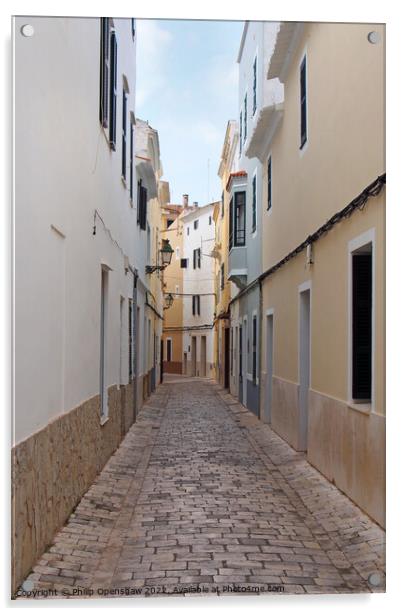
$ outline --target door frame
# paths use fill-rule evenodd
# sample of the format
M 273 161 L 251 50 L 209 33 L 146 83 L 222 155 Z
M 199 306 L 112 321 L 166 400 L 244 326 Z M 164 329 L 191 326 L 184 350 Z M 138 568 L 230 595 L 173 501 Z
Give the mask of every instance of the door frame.
M 298 399 L 299 407 L 299 419 L 298 426 L 299 450 L 303 451 L 307 451 L 308 447 L 308 431 L 309 409 L 309 391 L 311 387 L 311 342 L 312 338 L 311 334 L 312 316 L 312 290 L 311 279 L 298 286 L 298 313 L 299 317 L 298 332 L 298 351 L 299 363 L 298 361 L 299 393 Z M 308 317 L 308 380 L 307 387 L 304 381 L 304 375 L 305 355 L 306 351 L 303 342 L 304 334 L 303 303 L 303 295 L 308 293 L 308 308 L 309 312 Z

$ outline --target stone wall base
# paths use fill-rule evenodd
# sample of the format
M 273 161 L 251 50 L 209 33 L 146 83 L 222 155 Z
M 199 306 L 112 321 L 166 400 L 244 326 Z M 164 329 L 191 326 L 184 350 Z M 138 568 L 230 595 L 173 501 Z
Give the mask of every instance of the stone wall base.
M 272 380 L 272 398 L 271 421 L 271 427 L 276 432 L 296 450 L 300 450 L 299 445 L 299 436 L 298 427 L 299 423 L 298 384 L 287 381 L 274 376 Z
M 380 525 L 385 529 L 385 417 L 374 413 L 365 413 L 357 411 L 343 402 L 314 391 L 309 392 L 308 461 L 333 483 Z
M 12 591 L 16 590 L 28 574 L 34 564 L 52 541 L 54 536 L 62 526 L 117 447 L 135 419 L 133 405 L 133 384 L 110 387 L 108 391 L 109 401 L 109 418 L 104 425 L 100 425 L 100 398 L 98 394 L 76 408 L 56 418 L 45 427 L 15 446 L 12 451 Z

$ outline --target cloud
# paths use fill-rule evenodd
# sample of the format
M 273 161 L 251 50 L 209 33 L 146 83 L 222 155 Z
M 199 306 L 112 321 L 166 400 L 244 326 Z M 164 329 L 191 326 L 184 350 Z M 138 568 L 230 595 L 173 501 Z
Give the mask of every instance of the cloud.
M 160 26 L 158 21 L 154 20 L 145 20 L 139 19 L 137 29 L 138 34 L 137 45 L 137 91 L 136 95 L 138 108 L 143 105 L 154 96 L 167 88 L 168 82 L 166 76 L 166 69 L 168 61 L 168 53 L 171 47 L 173 38 L 170 32 Z

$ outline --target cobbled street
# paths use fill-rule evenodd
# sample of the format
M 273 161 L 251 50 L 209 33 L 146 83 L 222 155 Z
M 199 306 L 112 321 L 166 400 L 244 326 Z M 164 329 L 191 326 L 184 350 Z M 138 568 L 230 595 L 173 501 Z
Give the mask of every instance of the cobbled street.
M 376 592 L 384 590 L 385 553 L 385 533 L 307 462 L 304 455 L 296 452 L 213 381 L 167 375 L 165 381 L 146 403 L 126 437 L 25 582 L 24 589 L 33 589 L 38 597 L 57 593 L 57 597 L 147 596 L 238 593 L 327 593 Z

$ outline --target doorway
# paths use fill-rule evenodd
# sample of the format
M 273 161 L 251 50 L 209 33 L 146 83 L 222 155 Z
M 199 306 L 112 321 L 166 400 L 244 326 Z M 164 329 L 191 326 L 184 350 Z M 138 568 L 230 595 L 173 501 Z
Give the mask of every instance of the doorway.
M 264 421 L 267 423 L 271 423 L 272 411 L 272 390 L 273 368 L 273 312 L 267 315 L 266 348 L 266 380 L 265 403 L 265 410 Z
M 196 376 L 196 371 L 197 343 L 197 339 L 194 335 L 191 340 L 191 376 Z
M 201 355 L 200 376 L 202 377 L 206 377 L 206 345 L 207 341 L 206 336 L 201 336 Z
M 224 388 L 229 390 L 230 382 L 230 329 L 225 327 L 224 332 Z
M 308 399 L 310 384 L 310 356 L 311 352 L 310 321 L 310 288 L 300 291 L 299 300 L 299 308 L 300 312 L 299 319 L 299 445 L 298 449 L 302 451 L 307 451 L 308 443 Z

